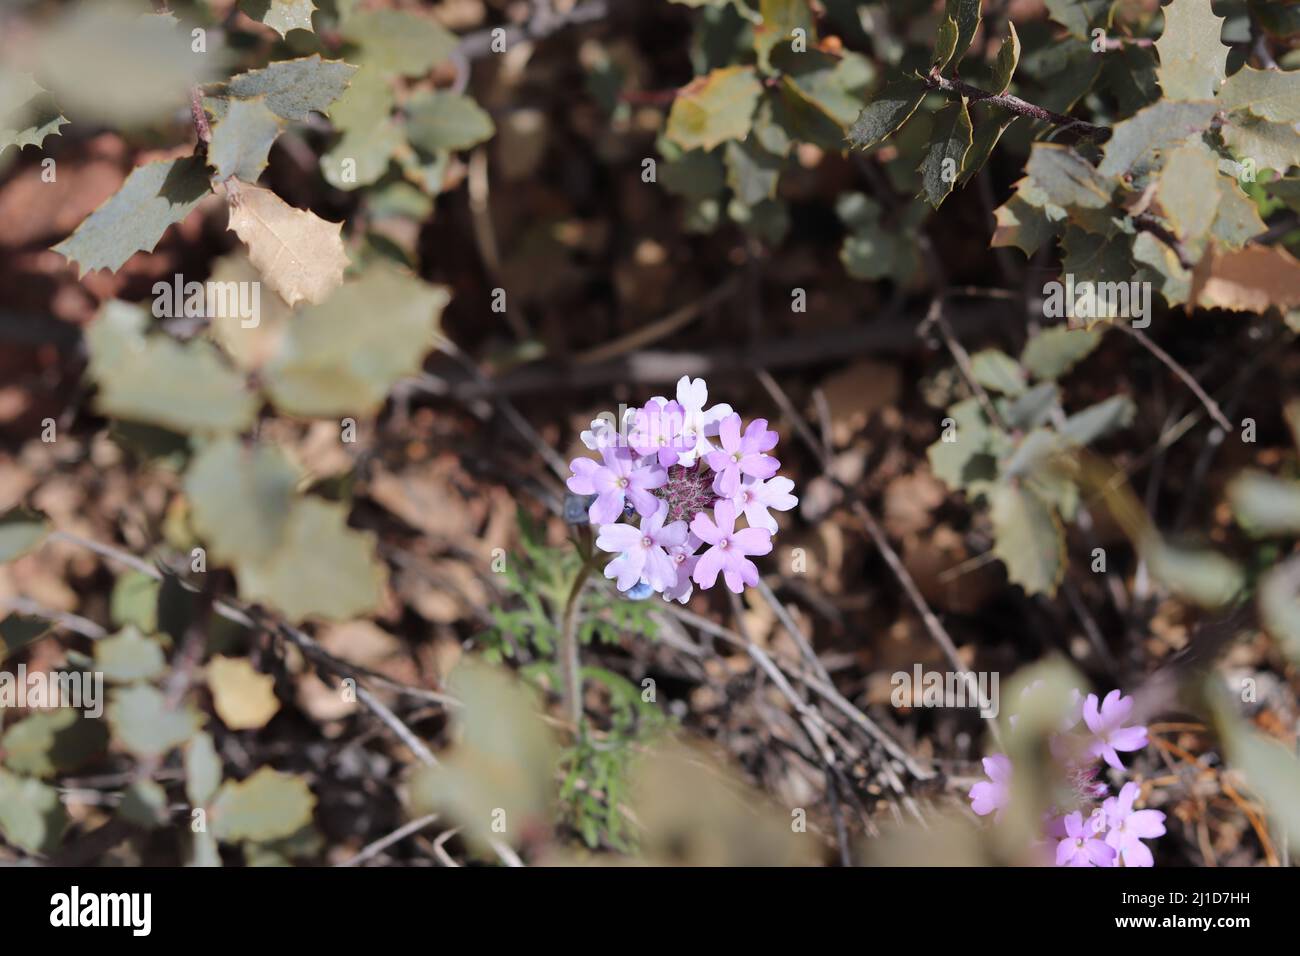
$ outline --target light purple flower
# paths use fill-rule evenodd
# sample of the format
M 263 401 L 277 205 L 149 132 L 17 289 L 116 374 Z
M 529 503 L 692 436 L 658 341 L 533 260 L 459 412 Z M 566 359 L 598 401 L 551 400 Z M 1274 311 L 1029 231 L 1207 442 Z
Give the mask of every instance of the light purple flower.
M 689 448 L 680 454 L 678 463 L 686 467 L 690 467 L 713 451 L 714 447 L 709 438 L 718 435 L 720 422 L 733 413 L 729 404 L 722 403 L 706 409 L 708 390 L 705 381 L 701 378 L 692 379 L 683 375 L 676 384 L 676 399 L 684 413 L 682 433 L 684 439 L 691 444 Z M 667 401 L 660 396 L 651 401 Z
M 677 578 L 675 584 L 664 589 L 662 593 L 665 601 L 675 600 L 682 604 L 687 604 L 695 588 L 692 576 L 699 559 L 696 553 L 702 542 L 694 533 L 688 533 L 685 544 L 668 548 L 668 555 L 677 567 Z
M 679 402 L 653 399 L 642 408 L 636 411 L 633 426 L 628 435 L 628 444 L 640 455 L 647 457 L 657 457 L 658 464 L 665 469 L 677 463 L 682 455 L 694 448 L 695 444 L 694 436 L 687 437 L 683 433 L 685 422 L 685 412 Z
M 1153 853 L 1141 840 L 1156 838 L 1165 834 L 1165 813 L 1154 810 L 1133 810 L 1133 804 L 1140 792 L 1139 784 L 1129 781 L 1122 787 L 1118 796 L 1106 799 L 1102 806 L 1109 828 L 1105 842 L 1116 851 L 1118 857 L 1116 864 L 1120 862 L 1127 867 L 1150 867 L 1154 865 Z
M 1085 700 L 1083 711 L 1084 721 L 1092 735 L 1088 750 L 1091 755 L 1102 758 L 1112 768 L 1123 771 L 1124 767 L 1116 751 L 1137 751 L 1148 745 L 1147 728 L 1141 725 L 1123 726 L 1133 708 L 1134 701 L 1133 697 L 1123 697 L 1120 690 L 1116 689 L 1107 694 L 1099 708 L 1097 695 L 1089 694 Z
M 691 525 L 691 531 L 711 547 L 701 555 L 694 569 L 693 578 L 703 589 L 713 587 L 721 571 L 729 589 L 735 593 L 741 593 L 745 585 L 757 585 L 759 578 L 757 568 L 747 555 L 766 555 L 772 550 L 770 532 L 759 528 L 748 528 L 738 531 L 734 529 L 736 515 L 734 506 L 730 500 L 722 500 L 715 505 L 713 521 L 703 512 L 696 515 Z
M 768 508 L 786 512 L 797 505 L 798 498 L 791 494 L 794 484 L 790 479 L 780 476 L 764 480 L 751 480 L 741 484 L 732 500 L 737 510 L 743 513 L 750 526 L 766 529 L 771 533 L 778 531 L 778 525 Z
M 656 465 L 637 466 L 629 449 L 619 447 L 606 447 L 601 450 L 603 464 L 588 458 L 576 458 L 570 464 L 573 474 L 566 483 L 569 490 L 577 494 L 599 496 L 590 508 L 589 519 L 594 524 L 606 524 L 616 521 L 623 513 L 625 500 L 630 500 L 641 515 L 653 515 L 660 502 L 650 491 L 661 486 L 667 481 L 667 473 Z
M 589 449 L 595 451 L 608 447 L 622 444 L 622 437 L 635 419 L 636 409 L 624 409 L 622 422 L 619 426 L 614 423 L 612 414 L 592 420 L 588 429 L 580 433 L 580 440 Z
M 995 813 L 994 821 L 1000 821 L 1003 813 L 1010 800 L 1010 781 L 1012 770 L 1012 764 L 1008 756 L 998 753 L 984 758 L 982 764 L 985 772 L 990 779 L 974 784 L 968 794 L 971 801 L 972 810 L 979 816 Z
M 606 566 L 605 573 L 606 578 L 616 578 L 617 590 L 628 591 L 643 578 L 656 592 L 671 587 L 677 582 L 677 566 L 665 549 L 684 545 L 688 531 L 685 521 L 677 521 L 664 526 L 667 504 L 661 501 L 654 514 L 644 518 L 640 528 L 624 523 L 606 525 L 601 528 L 595 544 L 603 550 L 620 554 Z
M 763 453 L 775 447 L 779 437 L 775 431 L 768 430 L 766 419 L 754 419 L 741 435 L 741 416 L 733 414 L 722 420 L 719 427 L 719 440 L 722 448 L 709 453 L 706 460 L 710 468 L 717 474 L 714 480 L 714 492 L 724 498 L 733 498 L 740 484 L 742 475 L 760 479 L 771 478 L 779 468 L 779 461 Z
M 1086 824 L 1081 813 L 1077 811 L 1064 816 L 1063 822 L 1067 836 L 1058 843 L 1056 854 L 1056 865 L 1061 866 L 1084 867 L 1090 866 L 1107 867 L 1112 865 L 1115 857 L 1115 850 L 1098 837 L 1095 825 L 1091 819 Z

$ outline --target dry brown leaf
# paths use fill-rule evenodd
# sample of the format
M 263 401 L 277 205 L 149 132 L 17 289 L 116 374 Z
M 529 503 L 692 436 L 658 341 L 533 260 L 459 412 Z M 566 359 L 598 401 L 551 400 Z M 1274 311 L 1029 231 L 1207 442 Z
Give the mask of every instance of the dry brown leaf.
M 1242 249 L 1208 257 L 1195 272 L 1196 291 L 1191 299 L 1204 307 L 1259 313 L 1266 312 L 1272 305 L 1284 312 L 1300 307 L 1300 262 L 1283 248 L 1250 244 Z
M 268 284 L 291 306 L 304 300 L 314 304 L 322 302 L 342 283 L 344 270 L 349 263 L 341 238 L 341 223 L 329 223 L 310 212 L 291 207 L 270 190 L 231 180 L 238 185 L 228 193 L 230 215 L 229 226 L 247 246 L 250 260 Z
M 901 386 L 901 374 L 897 366 L 869 360 L 863 360 L 827 377 L 821 385 L 830 411 L 832 441 L 836 447 L 844 447 L 859 430 L 865 426 L 873 414 L 897 401 Z

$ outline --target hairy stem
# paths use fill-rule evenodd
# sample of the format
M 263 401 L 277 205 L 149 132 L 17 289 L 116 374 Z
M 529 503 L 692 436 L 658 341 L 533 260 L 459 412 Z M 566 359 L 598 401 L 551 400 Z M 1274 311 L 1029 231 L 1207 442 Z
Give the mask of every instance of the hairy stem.
M 1087 138 L 1104 139 L 1111 133 L 1108 127 L 1100 126 L 1040 107 L 1011 94 L 994 94 L 971 85 L 959 79 L 950 79 L 934 71 L 921 78 L 929 88 L 958 93 L 974 102 L 983 101 L 988 102 L 1019 115 L 1046 122 L 1074 131 Z

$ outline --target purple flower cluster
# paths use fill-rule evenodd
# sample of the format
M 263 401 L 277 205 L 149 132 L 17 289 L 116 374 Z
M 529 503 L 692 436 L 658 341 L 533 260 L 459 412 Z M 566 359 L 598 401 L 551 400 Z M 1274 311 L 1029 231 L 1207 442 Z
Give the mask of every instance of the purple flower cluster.
M 696 586 L 710 589 L 721 576 L 730 590 L 737 593 L 758 582 L 758 570 L 749 557 L 769 554 L 777 523 L 770 510 L 787 511 L 797 504 L 791 479 L 776 476 L 780 462 L 769 454 L 779 439 L 765 419 L 754 419 L 747 424 L 726 404 L 706 408 L 708 393 L 704 380 L 681 377 L 674 401 L 658 395 L 638 409 L 629 410 L 620 425 L 599 418 L 581 435 L 584 445 L 601 456 L 599 461 L 586 457 L 573 460 L 567 486 L 576 495 L 595 496 L 588 513 L 589 522 L 599 526 L 596 546 L 617 556 L 604 569 L 620 591 L 636 593 L 647 588 L 685 604 Z M 742 516 L 747 527 L 735 527 Z
M 1101 700 L 1094 693 L 1083 697 L 1076 688 L 1068 715 L 1059 731 L 1049 739 L 1050 750 L 1073 788 L 1074 806 L 1053 808 L 1045 820 L 1045 838 L 1055 845 L 1055 861 L 1057 866 L 1150 867 L 1154 862 L 1150 849 L 1142 842 L 1165 834 L 1164 813 L 1154 810 L 1133 810 L 1141 789 L 1136 782 L 1125 782 L 1117 796 L 1108 796 L 1107 786 L 1097 779 L 1097 759 L 1120 771 L 1125 770 L 1118 753 L 1140 750 L 1148 745 L 1148 734 L 1145 726 L 1127 723 L 1135 701 L 1114 689 Z M 976 783 L 969 792 L 972 810 L 980 816 L 992 814 L 997 821 L 1010 801 L 1013 764 L 1005 754 L 993 754 L 982 761 L 989 780 Z

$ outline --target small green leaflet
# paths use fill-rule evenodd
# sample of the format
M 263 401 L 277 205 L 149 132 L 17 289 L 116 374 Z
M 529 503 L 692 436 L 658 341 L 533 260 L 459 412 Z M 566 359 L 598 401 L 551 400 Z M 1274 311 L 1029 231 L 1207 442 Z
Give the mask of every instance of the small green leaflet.
M 0 768 L 0 834 L 13 845 L 32 853 L 51 853 L 58 847 L 68 821 L 57 790 L 30 777 L 19 776 Z
M 922 195 L 936 209 L 952 190 L 972 142 L 972 128 L 965 97 L 951 101 L 936 113 L 930 141 L 920 167 L 922 175 Z
M 1013 22 L 1008 21 L 1009 35 L 1004 41 L 1000 49 L 995 63 L 991 85 L 991 92 L 1001 96 L 1009 87 L 1020 58 L 1020 42 Z
M 141 758 L 159 757 L 186 741 L 201 725 L 202 717 L 189 705 L 169 710 L 163 692 L 148 684 L 136 684 L 115 690 L 111 695 L 107 710 L 107 719 L 115 739 L 134 755 Z
M 1118 177 L 1129 171 L 1140 161 L 1150 162 L 1156 154 L 1199 136 L 1209 127 L 1218 108 L 1214 102 L 1185 102 L 1161 101 L 1140 111 L 1130 118 L 1114 126 L 1112 135 L 1105 145 L 1105 156 L 1096 171 L 1105 177 Z
M 1040 332 L 1028 341 L 1020 357 L 1021 364 L 1039 380 L 1056 380 L 1089 355 L 1101 342 L 1104 332 L 1100 330 L 1069 329 L 1063 326 L 1053 326 Z
M 969 48 L 981 21 L 981 0 L 946 0 L 946 15 L 953 20 L 957 28 L 957 32 L 950 60 L 945 62 L 959 63 Z
M 222 785 L 210 807 L 213 834 L 221 841 L 251 841 L 264 842 L 290 836 L 310 823 L 316 800 L 303 777 L 280 772 L 264 765 L 242 782 L 228 781 Z
M 193 526 L 208 544 L 212 555 L 219 562 L 236 565 L 242 560 L 257 561 L 268 558 L 281 543 L 299 476 L 297 468 L 275 447 L 263 444 L 248 448 L 236 439 L 227 437 L 213 441 L 200 451 L 190 466 L 184 480 L 184 488 L 190 503 Z
M 429 18 L 405 11 L 378 10 L 361 12 L 348 17 L 342 29 L 343 38 L 361 48 L 360 58 L 363 63 L 384 73 L 411 76 L 422 75 L 449 58 L 459 42 L 457 37 Z
M 52 248 L 77 265 L 79 276 L 97 269 L 117 270 L 136 252 L 153 250 L 167 228 L 185 218 L 210 191 L 207 169 L 202 161 L 195 157 L 150 163 L 136 168 L 118 191 L 81 223 L 71 236 Z
M 312 13 L 317 9 L 311 0 L 240 0 L 240 8 L 249 17 L 273 29 L 283 37 L 291 30 L 297 29 L 311 32 L 313 28 L 312 23 Z
M 1037 493 L 1021 485 L 1001 481 L 991 491 L 991 515 L 994 531 L 994 553 L 1006 566 L 1009 580 L 1022 586 L 1027 594 L 1045 594 L 1053 597 L 1064 576 L 1066 564 L 1066 546 L 1063 528 L 1056 513 Z
M 1155 45 L 1160 58 L 1157 77 L 1165 96 L 1174 101 L 1211 99 L 1225 78 L 1228 48 L 1220 41 L 1224 18 L 1215 15 L 1208 0 L 1175 0 L 1163 8 L 1166 27 Z
M 940 23 L 937 33 L 933 52 L 931 58 L 931 65 L 934 70 L 942 71 L 952 59 L 957 46 L 959 30 L 957 22 L 949 15 Z

